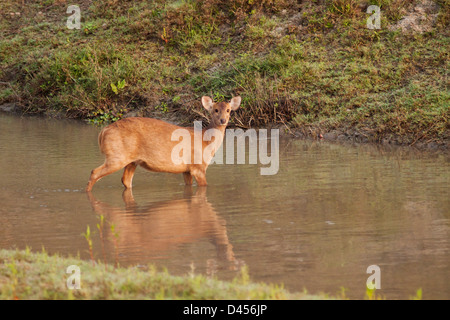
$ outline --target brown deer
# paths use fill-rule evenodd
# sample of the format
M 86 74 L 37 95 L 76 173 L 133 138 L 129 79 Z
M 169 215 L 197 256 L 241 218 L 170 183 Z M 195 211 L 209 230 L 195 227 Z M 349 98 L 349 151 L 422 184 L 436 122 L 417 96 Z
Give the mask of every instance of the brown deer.
M 238 109 L 241 100 L 239 96 L 232 98 L 229 103 L 225 102 L 214 103 L 210 97 L 203 96 L 201 101 L 204 108 L 210 112 L 211 120 L 208 128 L 202 129 L 202 137 L 208 129 L 213 129 L 217 134 L 209 141 L 202 140 L 201 145 L 190 143 L 190 159 L 197 159 L 200 153 L 200 161 L 183 162 L 179 163 L 173 161 L 172 154 L 179 141 L 172 141 L 173 133 L 180 129 L 189 132 L 192 142 L 196 136 L 194 128 L 185 128 L 152 118 L 135 117 L 125 118 L 107 126 L 100 133 L 98 139 L 101 152 L 106 156 L 104 164 L 93 170 L 85 191 L 90 191 L 95 183 L 103 177 L 124 168 L 122 183 L 127 189 L 132 187 L 132 181 L 135 170 L 138 165 L 150 171 L 158 172 L 183 173 L 186 185 L 192 185 L 194 177 L 199 186 L 206 186 L 206 171 L 211 159 L 207 157 L 203 157 L 203 153 L 207 147 L 211 154 L 211 158 L 215 152 L 222 144 L 226 127 L 230 117 L 230 112 Z

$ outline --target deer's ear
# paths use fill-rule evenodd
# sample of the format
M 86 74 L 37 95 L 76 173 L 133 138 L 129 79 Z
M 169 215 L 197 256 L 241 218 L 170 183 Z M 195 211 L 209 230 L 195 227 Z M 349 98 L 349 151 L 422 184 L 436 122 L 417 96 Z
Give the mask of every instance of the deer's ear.
M 206 110 L 210 111 L 214 102 L 213 101 L 210 97 L 207 96 L 203 96 L 201 101 L 203 106 Z
M 233 97 L 230 102 L 231 109 L 234 111 L 238 109 L 240 105 L 241 101 L 241 97 L 239 96 L 235 96 L 237 97 Z

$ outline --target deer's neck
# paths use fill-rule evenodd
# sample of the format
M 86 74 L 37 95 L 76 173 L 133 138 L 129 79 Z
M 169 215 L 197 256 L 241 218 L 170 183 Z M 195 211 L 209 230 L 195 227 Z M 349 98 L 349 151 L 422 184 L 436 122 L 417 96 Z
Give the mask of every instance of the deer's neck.
M 223 134 L 224 134 L 226 127 L 226 125 L 216 125 L 211 122 L 209 124 L 204 130 L 205 131 L 209 129 L 214 129 L 218 130 Z
M 202 130 L 203 141 L 203 145 L 202 149 L 203 155 L 207 159 L 203 158 L 207 166 L 208 165 L 218 149 L 220 148 L 223 142 L 226 126 L 215 126 L 211 125 L 206 128 Z
M 226 126 L 227 125 L 221 126 L 215 126 L 210 124 L 209 126 L 204 129 L 203 130 L 203 139 L 205 143 L 209 145 L 209 144 L 214 143 L 217 147 L 218 148 L 222 144 L 224 137 Z

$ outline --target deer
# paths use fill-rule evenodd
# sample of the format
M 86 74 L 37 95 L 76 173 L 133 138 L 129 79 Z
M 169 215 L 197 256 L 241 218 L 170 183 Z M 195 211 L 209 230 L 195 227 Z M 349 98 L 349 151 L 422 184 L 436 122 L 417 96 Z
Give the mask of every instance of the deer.
M 207 186 L 206 171 L 212 157 L 222 144 L 226 128 L 230 118 L 231 111 L 236 111 L 241 103 L 241 96 L 234 97 L 228 102 L 215 102 L 209 96 L 203 96 L 201 100 L 203 107 L 210 113 L 210 124 L 202 130 L 202 136 L 211 129 L 215 131 L 214 139 L 202 139 L 201 144 L 190 143 L 191 159 L 201 154 L 201 161 L 173 161 L 172 152 L 179 142 L 172 140 L 174 132 L 178 130 L 187 130 L 192 138 L 196 136 L 195 128 L 184 128 L 158 119 L 142 117 L 134 117 L 124 118 L 113 123 L 102 129 L 97 138 L 101 153 L 106 157 L 104 163 L 92 171 L 85 191 L 91 191 L 95 183 L 102 178 L 123 168 L 122 183 L 126 189 L 131 189 L 133 177 L 137 166 L 153 172 L 164 172 L 178 174 L 182 173 L 186 185 L 192 185 L 194 177 L 198 186 Z M 211 153 L 211 157 L 203 157 L 203 153 L 207 147 Z

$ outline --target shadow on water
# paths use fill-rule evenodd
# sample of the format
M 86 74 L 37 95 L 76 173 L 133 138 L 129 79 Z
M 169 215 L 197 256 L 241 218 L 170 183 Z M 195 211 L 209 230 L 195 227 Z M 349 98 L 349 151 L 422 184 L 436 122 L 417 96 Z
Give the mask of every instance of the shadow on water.
M 217 254 L 216 258 L 212 257 L 208 259 L 209 266 L 217 266 L 217 260 L 225 263 L 230 270 L 236 270 L 237 262 L 227 234 L 226 223 L 217 213 L 207 199 L 206 192 L 206 187 L 201 187 L 194 193 L 191 187 L 185 186 L 183 198 L 177 199 L 153 202 L 143 205 L 138 205 L 130 189 L 123 190 L 122 196 L 124 206 L 116 206 L 97 200 L 91 192 L 86 193 L 95 213 L 104 217 L 108 224 L 113 224 L 119 233 L 118 251 L 122 256 L 127 255 L 127 264 L 134 260 L 137 263 L 142 260 L 142 256 L 154 259 L 165 256 L 179 246 L 184 244 L 198 242 L 204 238 L 213 244 Z M 139 248 L 137 252 L 132 253 L 134 248 Z M 111 239 L 110 235 L 105 237 Z

